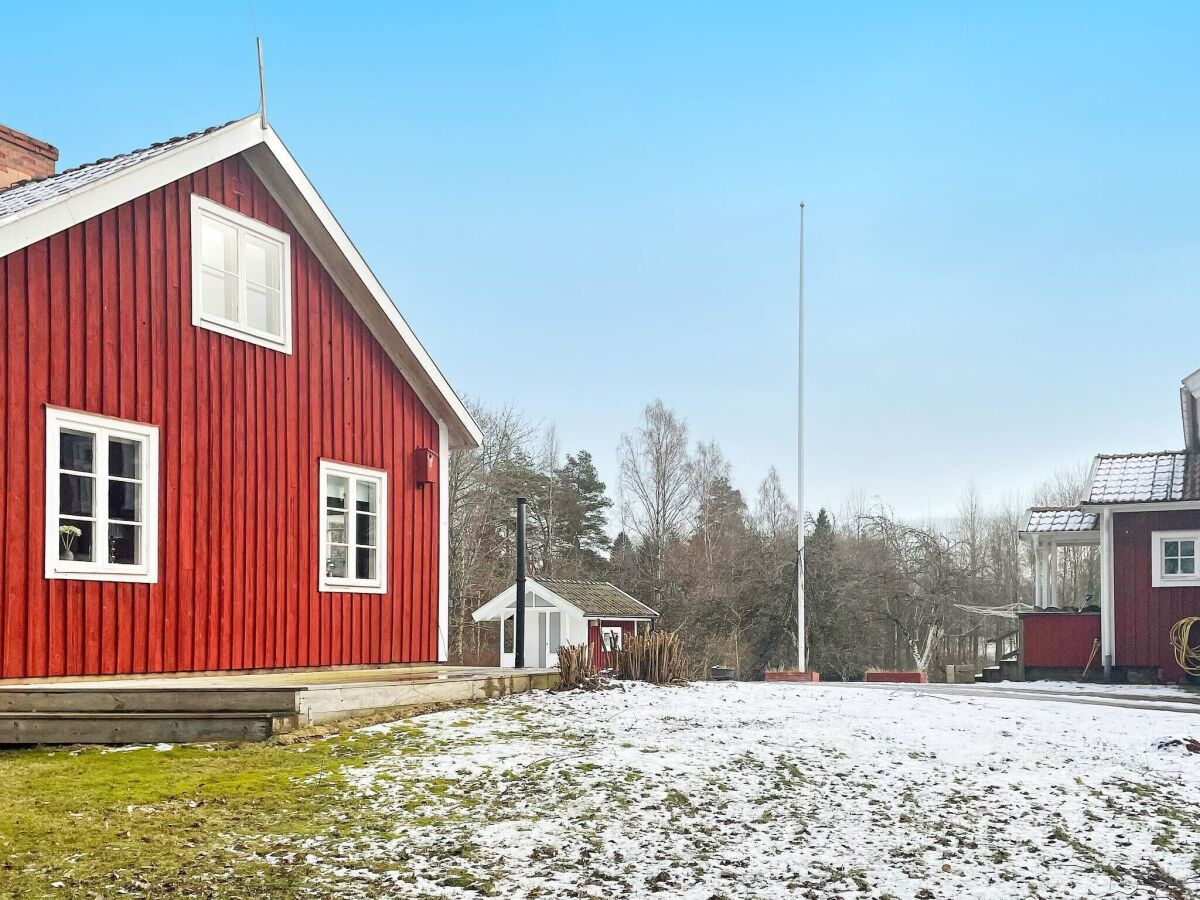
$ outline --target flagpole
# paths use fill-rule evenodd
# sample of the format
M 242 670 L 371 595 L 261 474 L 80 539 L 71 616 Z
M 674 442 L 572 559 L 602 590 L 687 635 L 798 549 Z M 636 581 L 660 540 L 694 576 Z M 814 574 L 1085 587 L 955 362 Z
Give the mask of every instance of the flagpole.
M 801 201 L 800 209 L 798 300 L 798 388 L 797 411 L 797 555 L 796 572 L 797 594 L 797 645 L 798 671 L 807 672 L 805 627 L 804 504 L 804 361 L 804 244 L 805 204 Z

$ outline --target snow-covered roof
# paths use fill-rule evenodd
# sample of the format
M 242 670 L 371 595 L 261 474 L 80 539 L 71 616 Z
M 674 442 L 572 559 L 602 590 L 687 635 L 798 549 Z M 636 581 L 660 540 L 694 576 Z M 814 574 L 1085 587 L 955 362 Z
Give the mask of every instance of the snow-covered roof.
M 1190 501 L 1200 499 L 1200 454 L 1181 451 L 1165 451 L 1156 453 L 1101 455 L 1096 457 L 1089 483 L 1084 494 L 1083 504 L 1103 504 Z
M 1025 523 L 1021 530 L 1022 533 L 1073 533 L 1093 531 L 1097 530 L 1098 514 L 1093 512 L 1086 512 L 1076 507 L 1034 507 L 1027 511 Z
M 236 123 L 229 122 L 222 125 L 152 144 L 145 148 L 79 165 L 47 176 L 20 181 L 0 190 L 0 223 L 7 217 L 62 196 L 155 158 L 182 145 Z

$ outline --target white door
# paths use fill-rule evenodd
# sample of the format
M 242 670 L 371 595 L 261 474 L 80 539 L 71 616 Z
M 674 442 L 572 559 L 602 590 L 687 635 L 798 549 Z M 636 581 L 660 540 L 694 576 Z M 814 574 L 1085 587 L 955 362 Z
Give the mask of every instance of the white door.
M 542 668 L 547 668 L 548 644 L 548 615 L 544 612 L 540 612 L 537 616 L 537 667 Z
M 548 629 L 547 627 L 546 663 L 548 667 L 558 666 L 558 651 L 561 640 L 561 612 L 557 611 L 548 612 L 547 617 Z
M 525 628 L 525 662 L 528 667 L 551 668 L 558 665 L 558 651 L 562 637 L 562 614 L 559 610 L 527 609 Z M 513 667 L 515 663 L 515 620 L 513 612 L 502 617 L 500 632 L 500 667 Z
M 511 613 L 502 617 L 500 632 L 500 666 L 506 668 L 515 667 L 515 619 Z
M 539 610 L 537 617 L 537 642 L 536 665 L 540 668 L 554 667 L 558 664 L 557 655 L 561 637 L 561 612 L 557 610 Z

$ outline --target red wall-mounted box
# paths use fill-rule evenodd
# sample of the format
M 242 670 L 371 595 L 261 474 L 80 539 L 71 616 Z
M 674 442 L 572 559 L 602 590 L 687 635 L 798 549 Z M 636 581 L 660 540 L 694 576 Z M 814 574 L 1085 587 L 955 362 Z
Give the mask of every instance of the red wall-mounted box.
M 436 452 L 426 448 L 418 448 L 415 452 L 415 463 L 416 485 L 421 486 L 428 484 L 436 484 L 438 480 L 439 458 Z

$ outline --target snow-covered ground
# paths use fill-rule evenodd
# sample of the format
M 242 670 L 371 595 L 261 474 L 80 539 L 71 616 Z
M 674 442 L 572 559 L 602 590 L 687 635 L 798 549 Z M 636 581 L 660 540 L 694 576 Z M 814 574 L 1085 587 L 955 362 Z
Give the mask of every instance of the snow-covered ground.
M 656 688 L 630 684 L 591 694 L 532 694 L 377 728 L 396 744 L 377 765 L 352 770 L 345 829 L 307 842 L 302 849 L 330 889 L 344 896 L 514 897 L 859 898 L 1200 897 L 1200 758 L 1175 742 L 1200 735 L 1200 716 L 1052 702 L 758 683 Z M 356 823 L 355 812 L 389 822 L 390 835 Z
M 1002 689 L 1075 694 L 1105 694 L 1142 696 L 1159 698 L 1166 700 L 1182 698 L 1200 700 L 1200 694 L 1178 686 L 1150 684 L 1123 684 L 1087 683 L 1064 681 L 1035 681 L 1025 682 L 1002 681 L 988 686 Z

